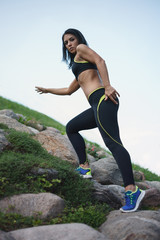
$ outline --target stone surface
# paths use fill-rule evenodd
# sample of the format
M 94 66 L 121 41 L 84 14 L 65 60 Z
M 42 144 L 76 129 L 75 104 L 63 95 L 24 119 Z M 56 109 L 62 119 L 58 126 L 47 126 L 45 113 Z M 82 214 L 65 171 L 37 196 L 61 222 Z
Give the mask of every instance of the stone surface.
M 0 231 L 0 240 L 17 240 L 11 236 L 10 233 L 5 233 L 7 232 Z
M 4 110 L 0 110 L 0 115 L 4 115 L 14 119 L 18 120 L 18 118 L 17 114 L 14 113 L 13 110 L 9 109 L 2 109 Z
M 65 206 L 64 200 L 57 196 L 57 195 L 49 193 L 40 193 L 38 194 L 26 194 L 16 195 L 9 198 L 10 197 L 5 198 L 2 200 L 0 200 L 0 211 L 10 213 L 16 213 L 20 214 L 24 216 L 36 216 L 40 214 L 39 218 L 44 219 L 51 217 L 53 218 L 58 216 L 63 210 Z
M 99 183 L 93 180 L 94 185 L 94 189 L 93 196 L 96 200 L 100 202 L 104 202 L 108 204 L 112 207 L 116 209 L 118 209 L 123 205 L 124 201 L 124 192 L 125 192 L 123 187 L 116 185 L 102 185 Z
M 149 207 L 155 207 L 159 206 L 160 208 L 160 191 L 154 188 L 152 188 L 145 191 L 145 196 L 142 203 L 142 206 Z
M 108 157 L 109 154 L 103 150 L 99 150 L 101 151 L 97 151 L 96 154 L 100 160 L 102 158 Z
M 58 177 L 58 171 L 54 169 L 46 169 L 40 168 L 36 169 L 38 168 L 35 168 L 31 169 L 31 174 L 36 175 L 40 175 L 40 176 L 45 174 L 47 180 L 57 179 Z
M 30 130 L 32 130 L 30 131 L 34 134 L 38 134 L 40 132 L 38 130 L 32 127 L 28 126 L 26 127 Z
M 135 181 L 145 181 L 145 177 L 143 172 L 139 171 L 133 170 L 133 173 Z
M 47 129 L 39 133 L 35 136 L 34 135 L 34 139 L 38 140 L 45 149 L 51 154 L 62 159 L 63 160 L 69 161 L 71 163 L 75 165 L 78 165 L 78 158 L 67 136 L 66 135 L 62 135 L 57 129 L 51 127 L 47 127 Z
M 90 164 L 91 169 L 93 177 L 96 180 L 100 183 L 103 184 L 111 184 L 122 185 L 123 183 L 122 177 L 120 171 L 116 162 L 113 157 L 108 155 L 108 157 L 106 158 L 104 158 Z
M 0 152 L 2 152 L 6 147 L 10 145 L 7 139 L 6 139 L 4 130 L 0 129 Z
M 0 123 L 2 123 L 8 126 L 8 128 L 12 128 L 18 131 L 25 132 L 29 133 L 30 134 L 34 133 L 26 126 L 22 124 L 16 120 L 7 116 L 3 115 L 0 115 Z
M 10 234 L 16 240 L 83 240 L 108 240 L 108 238 L 101 233 L 90 227 L 84 224 L 78 223 L 72 223 L 70 224 L 61 224 L 45 226 L 36 227 L 24 229 L 22 229 L 14 231 L 7 233 Z
M 96 160 L 92 155 L 88 154 L 87 153 L 87 158 L 89 162 L 89 164 L 90 164 L 96 161 Z
M 160 211 L 142 211 L 131 213 L 122 213 L 119 211 L 112 211 L 107 217 L 107 221 L 100 226 L 100 231 L 105 235 L 111 240 L 159 240 L 160 238 Z
M 160 181 L 145 181 L 146 184 L 151 188 L 156 188 L 159 192 L 160 190 Z
M 145 190 L 152 188 L 149 186 L 150 185 L 146 183 L 146 181 L 142 182 L 136 182 L 136 184 L 140 189 Z

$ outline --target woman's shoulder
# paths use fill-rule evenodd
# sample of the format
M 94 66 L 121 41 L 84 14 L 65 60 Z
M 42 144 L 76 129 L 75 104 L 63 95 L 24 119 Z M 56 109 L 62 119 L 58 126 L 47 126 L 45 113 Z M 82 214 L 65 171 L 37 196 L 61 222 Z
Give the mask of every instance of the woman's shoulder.
M 87 45 L 83 44 L 79 44 L 76 49 L 78 50 L 76 51 L 83 51 L 87 49 L 89 49 L 89 47 Z

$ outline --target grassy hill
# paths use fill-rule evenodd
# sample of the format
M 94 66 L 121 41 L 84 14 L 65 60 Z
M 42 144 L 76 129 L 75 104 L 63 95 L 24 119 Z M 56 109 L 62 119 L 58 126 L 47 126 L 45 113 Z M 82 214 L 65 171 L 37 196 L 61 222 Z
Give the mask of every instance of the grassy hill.
M 4 129 L 8 133 L 7 136 L 11 146 L 0 155 L 0 199 L 5 197 L 23 193 L 29 193 L 52 192 L 66 200 L 66 207 L 63 215 L 54 219 L 43 221 L 37 217 L 24 217 L 17 214 L 5 214 L 0 211 L 0 230 L 8 231 L 21 228 L 36 226 L 47 224 L 67 223 L 72 222 L 82 222 L 97 229 L 106 219 L 106 215 L 112 210 L 107 204 L 104 204 L 93 201 L 92 194 L 92 182 L 86 179 L 82 179 L 79 175 L 74 172 L 74 168 L 67 162 L 50 155 L 47 151 L 42 148 L 40 144 L 36 141 L 28 134 L 15 131 L 7 128 L 4 124 L 0 124 L 0 128 Z M 62 132 L 60 133 L 65 133 L 65 127 L 53 119 L 41 113 L 32 110 L 20 104 L 13 102 L 2 97 L 0 97 L 0 110 L 5 109 L 11 109 L 16 113 L 20 113 L 27 117 L 27 119 L 37 121 L 46 126 L 50 126 L 56 128 Z M 51 168 L 55 169 L 59 172 L 58 179 L 52 180 L 48 179 L 47 175 L 39 176 L 35 176 L 31 174 L 31 169 L 40 167 L 43 168 Z M 133 165 L 133 168 L 144 172 L 146 180 L 155 181 L 160 181 L 160 177 L 146 169 L 142 168 L 137 165 Z M 90 144 L 95 146 L 99 150 L 101 149 L 98 144 L 89 142 Z
M 55 120 L 43 114 L 36 111 L 32 110 L 27 107 L 20 104 L 6 99 L 2 97 L 0 97 L 0 110 L 5 109 L 11 109 L 16 113 L 22 114 L 27 117 L 27 120 L 35 120 L 43 125 L 52 127 L 56 128 L 63 133 L 65 132 L 65 126 L 64 126 Z

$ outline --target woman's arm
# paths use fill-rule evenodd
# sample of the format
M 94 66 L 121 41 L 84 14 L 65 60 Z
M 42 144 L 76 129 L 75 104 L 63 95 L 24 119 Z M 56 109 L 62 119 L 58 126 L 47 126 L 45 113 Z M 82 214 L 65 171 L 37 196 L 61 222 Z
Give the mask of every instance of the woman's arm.
M 109 99 L 108 98 L 108 97 L 115 103 L 117 103 L 115 99 L 117 94 L 119 96 L 120 96 L 118 92 L 111 86 L 110 82 L 107 68 L 104 60 L 95 52 L 87 46 L 83 44 L 81 44 L 77 46 L 77 52 L 79 56 L 79 57 L 92 63 L 96 64 L 98 70 L 103 83 L 105 89 L 105 93 L 106 97 L 105 100 Z
M 44 88 L 36 86 L 36 88 L 35 86 L 37 92 L 41 94 L 45 93 L 49 93 L 57 95 L 70 95 L 79 89 L 80 87 L 76 79 L 74 79 L 72 83 L 68 86 L 70 87 L 64 88 Z

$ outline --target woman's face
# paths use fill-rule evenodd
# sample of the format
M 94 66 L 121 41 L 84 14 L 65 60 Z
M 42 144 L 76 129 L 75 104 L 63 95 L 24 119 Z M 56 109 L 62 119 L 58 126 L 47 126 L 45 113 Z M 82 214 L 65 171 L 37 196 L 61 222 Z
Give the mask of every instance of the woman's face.
M 65 34 L 64 37 L 64 44 L 67 49 L 71 54 L 75 54 L 76 52 L 76 47 L 77 47 L 79 43 L 78 44 L 78 39 L 72 34 Z

